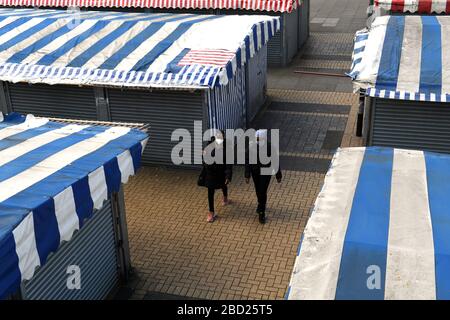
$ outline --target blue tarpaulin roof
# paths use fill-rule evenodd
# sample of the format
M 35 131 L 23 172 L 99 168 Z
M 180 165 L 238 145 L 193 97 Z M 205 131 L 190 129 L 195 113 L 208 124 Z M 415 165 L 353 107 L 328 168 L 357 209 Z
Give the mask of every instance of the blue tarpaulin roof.
M 354 81 L 356 88 L 367 89 L 367 94 L 374 97 L 407 100 L 439 102 L 450 102 L 450 17 L 446 16 L 382 16 L 375 19 L 369 30 L 364 30 L 357 33 L 356 37 L 352 68 L 350 74 Z
M 5 117 L 0 114 L 0 297 L 16 292 L 22 280 L 29 280 L 33 275 L 36 267 L 44 265 L 49 254 L 57 250 L 61 242 L 70 240 L 74 231 L 81 228 L 85 219 L 91 217 L 95 209 L 100 209 L 111 194 L 119 191 L 120 187 L 139 167 L 142 152 L 147 140 L 147 134 L 137 130 L 123 127 L 110 127 L 56 123 L 44 118 L 26 117 L 15 114 Z
M 450 156 L 428 152 L 387 148 L 370 147 L 339 149 L 335 155 L 321 191 L 305 230 L 290 282 L 288 299 L 450 299 Z
M 252 15 L 246 16 L 155 13 L 103 12 L 94 11 L 70 12 L 59 10 L 15 9 L 0 8 L 0 79 L 5 81 L 56 84 L 121 86 L 134 87 L 210 87 L 227 84 L 229 79 L 274 36 L 280 25 L 278 17 Z

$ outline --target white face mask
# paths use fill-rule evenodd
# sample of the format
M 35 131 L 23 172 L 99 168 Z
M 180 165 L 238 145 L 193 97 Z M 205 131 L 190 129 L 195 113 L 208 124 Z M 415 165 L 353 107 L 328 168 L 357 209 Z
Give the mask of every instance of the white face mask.
M 264 130 L 261 129 L 256 132 L 256 137 L 258 141 L 257 142 L 258 145 L 265 145 L 266 142 L 267 132 L 268 131 Z
M 215 141 L 218 145 L 222 145 L 224 141 L 223 139 L 215 139 Z

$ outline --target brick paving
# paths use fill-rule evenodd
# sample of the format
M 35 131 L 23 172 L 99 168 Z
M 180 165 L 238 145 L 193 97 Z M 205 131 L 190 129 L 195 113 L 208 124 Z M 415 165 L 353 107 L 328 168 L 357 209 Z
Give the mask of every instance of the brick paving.
M 358 99 L 356 95 L 347 92 L 343 93 L 339 92 L 313 91 L 300 91 L 292 90 L 274 89 L 268 88 L 268 94 L 271 99 L 280 102 L 286 102 L 320 104 L 347 105 L 352 105 L 356 103 Z
M 325 60 L 305 59 L 301 59 L 303 60 L 300 60 L 297 66 L 300 69 L 306 68 L 313 69 L 326 69 L 345 70 L 349 70 L 351 66 L 351 62 L 350 61 L 328 60 L 323 61 Z
M 305 47 L 305 53 L 309 56 L 316 56 L 316 59 L 322 56 L 334 56 L 338 58 L 329 60 L 338 60 L 345 61 L 351 60 L 351 56 L 353 49 L 353 43 L 352 43 L 355 33 L 342 33 L 330 32 L 326 33 L 318 32 L 312 32 Z
M 131 255 L 135 273 L 128 286 L 133 299 L 176 299 L 184 297 L 198 299 L 281 299 L 285 296 L 301 235 L 316 197 L 320 189 L 335 148 L 361 145 L 361 139 L 354 136 L 359 97 L 352 93 L 351 83 L 347 78 L 299 74 L 292 72 L 301 68 L 323 69 L 340 71 L 348 68 L 353 32 L 364 27 L 366 1 L 352 0 L 312 0 L 311 18 L 324 23 L 311 24 L 312 37 L 304 49 L 303 58 L 298 58 L 287 68 L 270 70 L 268 85 L 269 105 L 255 121 L 255 127 L 281 128 L 281 162 L 284 169 L 284 179 L 280 185 L 273 181 L 270 187 L 268 205 L 268 223 L 260 226 L 255 211 L 255 198 L 252 185 L 244 183 L 242 167 L 236 167 L 230 191 L 231 206 L 221 207 L 219 192 L 216 196 L 219 219 L 213 224 L 206 224 L 207 200 L 206 189 L 196 186 L 198 171 L 150 167 L 144 168 L 126 185 L 125 192 Z
M 236 168 L 230 194 L 233 204 L 227 207 L 220 207 L 220 193 L 216 196 L 219 218 L 213 225 L 205 222 L 207 209 L 206 189 L 196 187 L 197 172 L 182 170 L 173 170 L 160 168 L 144 168 L 128 185 L 126 189 L 128 224 L 133 265 L 138 273 L 139 279 L 133 299 L 141 299 L 149 292 L 162 292 L 168 294 L 199 298 L 244 299 L 269 299 L 282 298 L 285 294 L 300 237 L 300 231 L 304 228 L 310 209 L 321 186 L 323 174 L 304 172 L 286 171 L 283 183 L 279 185 L 275 183 L 271 184 L 268 205 L 268 222 L 264 226 L 259 224 L 255 210 L 255 204 L 252 186 L 244 183 L 242 168 Z

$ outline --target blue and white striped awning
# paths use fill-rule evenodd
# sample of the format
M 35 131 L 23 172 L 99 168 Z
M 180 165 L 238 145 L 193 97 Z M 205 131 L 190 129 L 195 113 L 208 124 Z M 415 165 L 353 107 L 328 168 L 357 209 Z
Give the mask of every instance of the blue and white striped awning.
M 367 89 L 367 94 L 373 97 L 407 100 L 442 102 L 450 102 L 450 17 L 446 16 L 383 16 L 375 19 L 369 30 L 358 32 L 356 36 L 352 68 L 349 75 L 353 78 L 356 89 Z
M 111 193 L 118 192 L 121 184 L 127 182 L 129 176 L 134 174 L 140 165 L 141 155 L 147 140 L 147 135 L 137 130 L 121 127 L 109 127 L 55 123 L 42 118 L 25 117 L 14 114 L 4 118 L 0 112 L 0 299 L 16 292 L 22 280 L 32 279 L 36 267 L 44 265 L 49 254 L 57 250 L 61 242 L 70 240 L 74 232 L 82 227 L 85 219 L 91 217 L 95 209 L 100 209 Z
M 242 66 L 261 49 L 280 27 L 279 17 L 253 15 L 249 16 L 229 16 L 158 13 L 90 12 L 70 12 L 58 10 L 20 9 L 4 9 L 0 10 L 0 81 L 58 84 L 122 86 L 131 87 L 212 87 L 219 84 L 225 85 L 234 74 L 237 68 Z
M 450 299 L 450 155 L 386 148 L 340 148 L 335 155 L 321 191 L 306 227 L 295 264 L 288 293 L 288 299 Z

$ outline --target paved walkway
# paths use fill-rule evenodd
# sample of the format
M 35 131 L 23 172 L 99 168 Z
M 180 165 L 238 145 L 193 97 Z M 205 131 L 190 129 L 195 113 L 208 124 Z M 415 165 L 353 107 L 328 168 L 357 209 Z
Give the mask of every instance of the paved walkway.
M 230 193 L 233 204 L 228 207 L 219 207 L 219 220 L 213 224 L 206 224 L 207 200 L 206 189 L 196 187 L 197 173 L 189 170 L 154 168 L 145 168 L 127 184 L 125 191 L 132 261 L 136 274 L 128 286 L 133 299 L 185 298 L 216 299 L 282 299 L 285 295 L 301 235 L 335 149 L 339 146 L 357 146 L 362 142 L 353 136 L 358 98 L 351 93 L 351 81 L 342 77 L 327 77 L 308 74 L 294 73 L 295 70 L 340 73 L 348 69 L 354 31 L 364 26 L 367 1 L 353 0 L 311 0 L 311 37 L 303 51 L 303 59 L 296 59 L 289 68 L 270 70 L 269 91 L 271 102 L 265 111 L 256 121 L 255 126 L 281 129 L 281 159 L 284 170 L 284 179 L 282 184 L 271 183 L 268 210 L 268 223 L 260 226 L 255 211 L 255 198 L 252 187 L 244 182 L 242 168 L 236 167 Z

